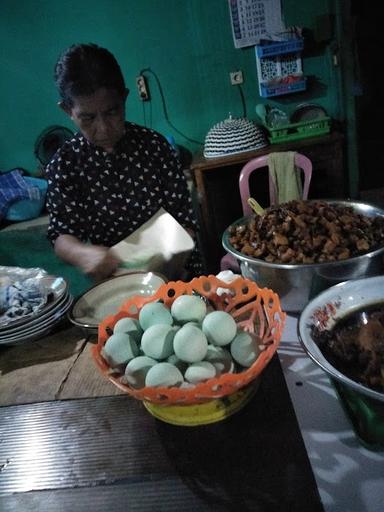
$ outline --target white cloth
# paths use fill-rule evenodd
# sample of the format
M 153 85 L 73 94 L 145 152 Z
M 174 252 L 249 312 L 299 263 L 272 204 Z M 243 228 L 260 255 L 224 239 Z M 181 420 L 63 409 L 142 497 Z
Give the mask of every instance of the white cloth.
M 149 220 L 123 240 L 112 247 L 113 251 L 123 262 L 121 267 L 126 269 L 133 270 L 158 271 L 162 273 L 169 279 L 177 278 L 181 273 L 187 258 L 195 245 L 194 240 L 184 228 L 177 222 L 175 218 L 161 207 L 158 212 Z

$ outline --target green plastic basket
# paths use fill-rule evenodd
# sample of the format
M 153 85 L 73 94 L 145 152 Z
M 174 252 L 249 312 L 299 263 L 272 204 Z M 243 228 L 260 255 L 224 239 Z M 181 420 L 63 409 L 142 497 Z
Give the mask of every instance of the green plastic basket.
M 331 118 L 327 116 L 318 119 L 289 124 L 281 127 L 273 128 L 266 126 L 269 133 L 269 142 L 272 144 L 302 139 L 304 138 L 322 135 L 330 132 L 331 124 Z

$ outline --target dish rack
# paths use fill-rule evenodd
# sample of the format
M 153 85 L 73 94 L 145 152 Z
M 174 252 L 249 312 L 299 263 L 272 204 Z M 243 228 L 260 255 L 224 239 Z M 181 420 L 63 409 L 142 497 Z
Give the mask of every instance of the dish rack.
M 278 42 L 269 42 L 264 44 L 256 45 L 255 49 L 256 55 L 257 71 L 259 83 L 259 93 L 261 97 L 268 97 L 277 96 L 306 90 L 306 79 L 303 75 L 302 70 L 302 65 L 301 52 L 304 46 L 304 42 L 302 38 L 297 38 L 293 40 Z
M 325 116 L 318 119 L 304 121 L 285 125 L 274 128 L 265 125 L 269 133 L 269 140 L 271 144 L 273 144 L 301 139 L 309 137 L 317 136 L 329 133 L 331 129 L 331 119 L 329 116 Z

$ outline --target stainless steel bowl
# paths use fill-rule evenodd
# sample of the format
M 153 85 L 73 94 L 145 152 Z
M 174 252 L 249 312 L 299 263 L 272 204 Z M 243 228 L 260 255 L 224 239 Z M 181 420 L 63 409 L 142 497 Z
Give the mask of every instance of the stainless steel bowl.
M 295 313 L 301 312 L 310 299 L 325 289 L 338 283 L 349 280 L 378 275 L 384 273 L 384 246 L 378 249 L 356 257 L 341 261 L 311 264 L 283 264 L 269 263 L 263 260 L 247 256 L 236 250 L 229 242 L 231 227 L 245 223 L 250 217 L 243 217 L 227 228 L 223 235 L 222 242 L 225 249 L 239 261 L 242 276 L 256 282 L 261 287 L 270 288 L 278 294 L 280 298 L 282 309 L 288 312 Z M 384 209 L 379 208 L 362 202 L 354 201 L 328 200 L 327 203 L 334 205 L 352 207 L 356 212 L 368 216 L 384 216 Z

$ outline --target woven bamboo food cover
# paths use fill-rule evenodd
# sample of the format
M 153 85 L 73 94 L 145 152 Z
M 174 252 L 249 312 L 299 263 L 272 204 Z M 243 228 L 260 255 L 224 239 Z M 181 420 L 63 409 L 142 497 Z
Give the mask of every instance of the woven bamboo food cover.
M 278 295 L 274 292 L 266 288 L 260 289 L 256 283 L 242 277 L 238 278 L 230 284 L 226 283 L 211 275 L 198 277 L 189 282 L 177 281 L 164 284 L 151 297 L 136 296 L 127 300 L 116 314 L 109 316 L 103 320 L 99 326 L 98 335 L 98 343 L 93 349 L 93 357 L 98 367 L 104 375 L 122 390 L 137 399 L 159 404 L 168 405 L 196 404 L 205 402 L 231 394 L 244 387 L 260 375 L 278 348 L 285 322 L 286 314 L 282 312 Z M 197 293 L 210 300 L 215 306 L 217 310 L 225 311 L 231 314 L 240 328 L 258 336 L 264 348 L 252 366 L 238 373 L 226 373 L 198 384 L 190 388 L 168 387 L 146 387 L 139 389 L 134 389 L 120 380 L 121 375 L 114 373 L 101 354 L 104 345 L 112 332 L 117 321 L 126 317 L 138 318 L 140 310 L 146 303 L 161 301 L 169 308 L 177 297 L 184 295 L 192 295 Z M 219 296 L 216 292 L 219 288 L 229 291 Z

